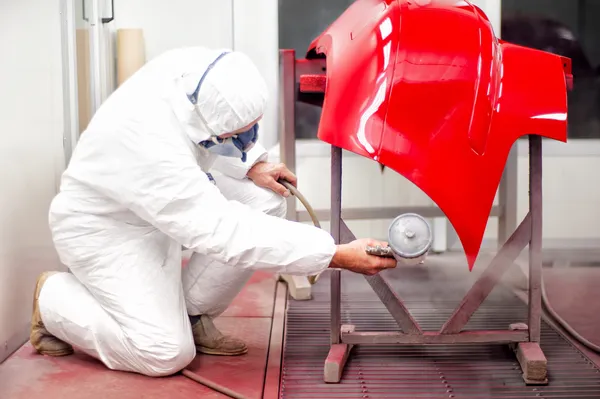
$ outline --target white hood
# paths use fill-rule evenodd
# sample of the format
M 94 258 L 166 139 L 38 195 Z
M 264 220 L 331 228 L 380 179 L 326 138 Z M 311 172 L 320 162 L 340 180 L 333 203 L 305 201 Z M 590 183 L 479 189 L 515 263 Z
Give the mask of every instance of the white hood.
M 196 143 L 206 139 L 211 135 L 220 135 L 235 131 L 248 125 L 264 114 L 268 98 L 268 92 L 266 84 L 260 73 L 253 63 L 246 55 L 236 52 L 230 52 L 217 61 L 212 69 L 207 72 L 208 67 L 225 51 L 221 50 L 193 49 L 175 57 L 178 61 L 177 72 L 169 98 L 177 117 L 184 126 L 189 137 Z M 188 98 L 196 89 L 206 71 L 205 76 L 199 91 L 196 110 Z M 176 54 L 167 54 L 171 57 Z

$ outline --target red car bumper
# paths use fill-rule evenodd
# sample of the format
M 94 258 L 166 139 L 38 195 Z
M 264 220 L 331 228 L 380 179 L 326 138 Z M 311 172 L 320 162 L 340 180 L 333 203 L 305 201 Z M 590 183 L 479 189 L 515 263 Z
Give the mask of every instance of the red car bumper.
M 326 57 L 326 80 L 315 77 L 303 79 L 301 85 L 311 90 L 324 90 L 325 94 L 318 136 L 323 141 L 374 160 L 400 173 L 421 189 L 440 207 L 454 227 L 461 241 L 471 269 L 477 257 L 494 199 L 510 149 L 520 135 L 535 134 L 564 142 L 567 138 L 567 88 L 572 80 L 570 60 L 556 55 L 510 44 L 497 39 L 489 21 L 481 10 L 465 1 L 435 0 L 358 0 L 310 45 L 307 58 Z

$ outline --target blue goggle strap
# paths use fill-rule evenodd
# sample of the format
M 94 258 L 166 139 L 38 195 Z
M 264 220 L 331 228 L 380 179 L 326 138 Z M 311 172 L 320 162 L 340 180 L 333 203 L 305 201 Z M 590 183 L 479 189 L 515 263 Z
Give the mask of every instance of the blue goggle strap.
M 209 71 L 214 67 L 219 60 L 229 53 L 230 52 L 223 52 L 209 65 L 199 81 L 197 86 L 194 92 L 190 95 L 187 96 L 192 104 L 196 105 L 198 100 L 198 94 L 202 84 Z

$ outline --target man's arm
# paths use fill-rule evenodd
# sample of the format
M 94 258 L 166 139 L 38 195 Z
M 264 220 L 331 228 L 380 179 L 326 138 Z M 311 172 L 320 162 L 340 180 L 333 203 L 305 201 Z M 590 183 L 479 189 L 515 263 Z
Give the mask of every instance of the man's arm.
M 91 185 L 98 191 L 122 204 L 185 247 L 224 263 L 246 269 L 266 269 L 288 274 L 306 275 L 319 273 L 329 266 L 336 250 L 336 246 L 330 234 L 315 227 L 267 215 L 235 201 L 228 201 L 197 165 L 196 161 L 186 146 L 170 138 L 148 133 L 139 138 L 132 135 L 109 134 L 97 135 L 92 150 L 88 156 L 81 148 L 77 164 L 71 166 L 71 174 L 79 180 Z M 104 155 L 98 158 L 98 151 Z

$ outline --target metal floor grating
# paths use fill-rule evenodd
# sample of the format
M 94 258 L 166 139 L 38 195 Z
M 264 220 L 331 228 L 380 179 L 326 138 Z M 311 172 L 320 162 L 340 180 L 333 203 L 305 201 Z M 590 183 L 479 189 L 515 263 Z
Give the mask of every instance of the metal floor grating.
M 289 301 L 280 398 L 285 399 L 354 398 L 425 399 L 451 398 L 478 399 L 561 398 L 565 399 L 600 398 L 600 370 L 564 338 L 543 322 L 542 347 L 548 359 L 549 386 L 527 387 L 522 380 L 520 368 L 513 353 L 507 345 L 423 346 L 358 346 L 353 349 L 340 384 L 323 384 L 323 365 L 329 349 L 329 278 L 325 273 L 313 288 L 313 301 Z M 407 306 L 424 330 L 438 330 L 473 283 L 475 277 L 470 273 L 433 266 L 392 271 L 384 274 L 387 280 L 405 300 Z M 399 328 L 366 282 L 361 276 L 342 273 L 342 324 L 354 324 L 358 331 L 393 331 Z M 505 329 L 510 323 L 527 321 L 527 308 L 511 291 L 499 285 L 467 325 L 467 329 Z

